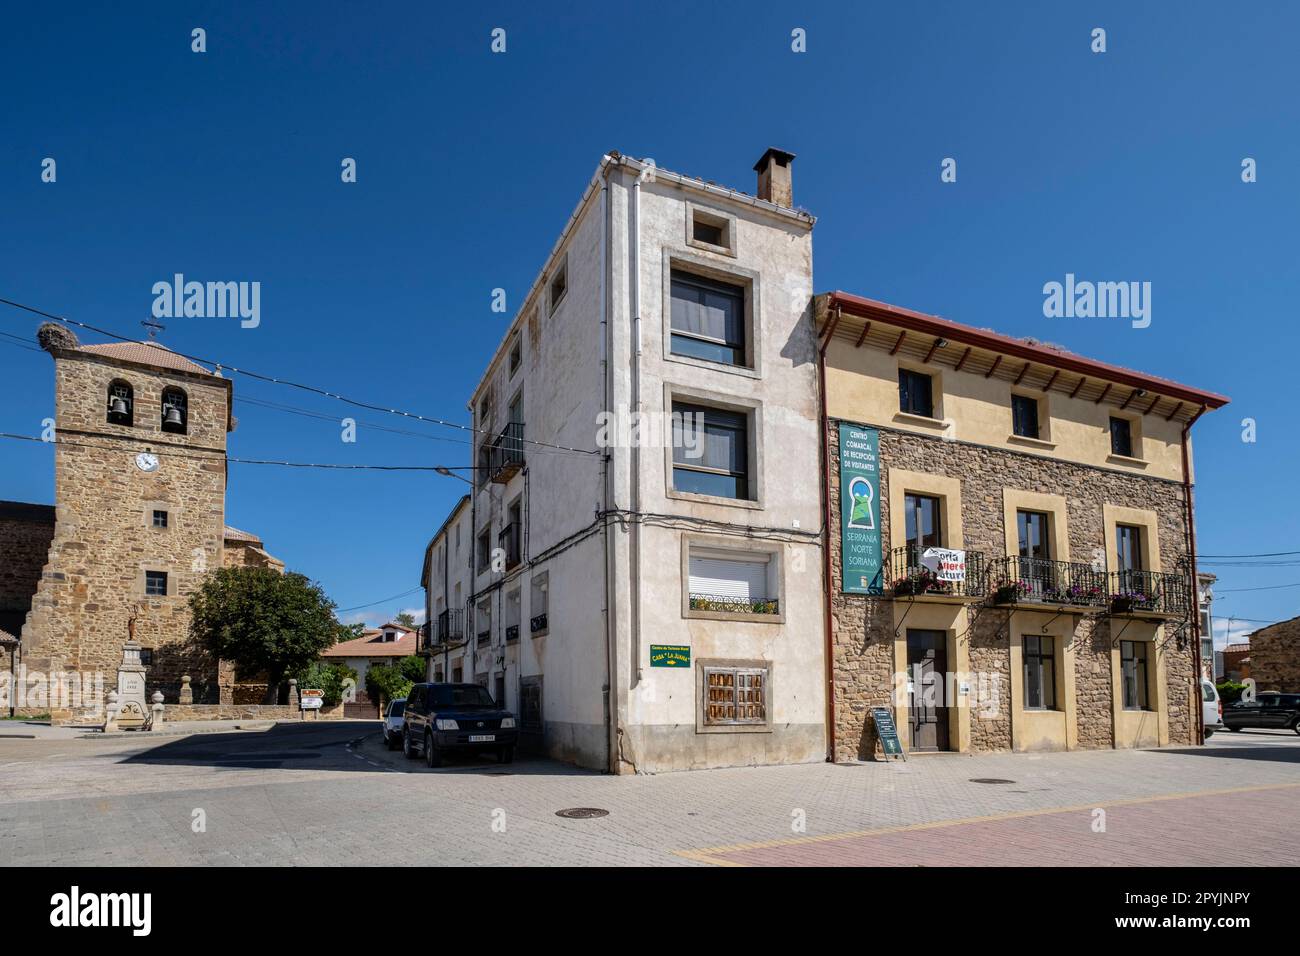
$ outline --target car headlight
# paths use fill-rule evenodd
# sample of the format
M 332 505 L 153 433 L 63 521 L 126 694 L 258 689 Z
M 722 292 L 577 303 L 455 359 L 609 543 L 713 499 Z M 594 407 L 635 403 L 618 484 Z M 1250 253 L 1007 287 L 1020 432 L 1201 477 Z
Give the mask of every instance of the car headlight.
M 515 727 L 515 721 L 513 717 L 506 717 L 502 719 L 500 726 L 503 729 L 510 729 Z
M 437 719 L 435 722 L 437 729 L 445 731 L 459 729 L 457 722 L 453 719 Z

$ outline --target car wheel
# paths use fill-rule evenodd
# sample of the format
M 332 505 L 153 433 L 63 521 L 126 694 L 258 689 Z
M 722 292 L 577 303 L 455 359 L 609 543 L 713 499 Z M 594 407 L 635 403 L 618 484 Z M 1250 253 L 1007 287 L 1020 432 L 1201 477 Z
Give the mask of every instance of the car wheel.
M 402 747 L 404 755 L 409 759 L 415 759 L 416 754 L 409 732 L 403 732 L 403 738 Z
M 504 764 L 508 764 L 513 762 L 514 754 L 514 746 L 506 746 L 499 749 L 497 753 L 498 762 Z
M 442 756 L 438 747 L 434 744 L 431 734 L 427 733 L 424 740 L 424 747 L 426 762 L 427 766 L 432 769 L 440 767 L 442 762 Z
M 401 740 L 395 734 L 389 733 L 385 733 L 385 742 L 387 749 L 391 751 L 396 749 L 401 745 Z
M 1300 735 L 1300 720 L 1297 720 L 1297 722 L 1293 724 L 1292 729 L 1297 735 Z
M 1241 732 L 1243 728 L 1239 726 L 1228 726 L 1227 729 L 1232 732 L 1237 733 Z
M 1210 739 L 1213 735 L 1215 731 L 1213 728 L 1204 728 L 1204 740 Z

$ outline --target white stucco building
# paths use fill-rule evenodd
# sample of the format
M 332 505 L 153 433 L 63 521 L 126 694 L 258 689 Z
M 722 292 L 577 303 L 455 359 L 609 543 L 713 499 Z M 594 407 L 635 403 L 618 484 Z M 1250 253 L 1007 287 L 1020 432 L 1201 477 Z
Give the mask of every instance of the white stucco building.
M 618 154 L 604 156 L 468 403 L 475 429 L 474 488 L 430 543 L 424 573 L 431 627 L 430 677 L 452 678 L 456 659 L 463 679 L 481 682 L 519 714 L 523 733 L 555 757 L 617 773 L 825 760 L 826 687 L 818 386 L 811 310 L 813 217 L 792 207 L 792 154 L 769 149 L 757 165 L 758 197 L 682 176 Z M 464 611 L 466 644 L 446 651 L 437 645 L 439 615 Z

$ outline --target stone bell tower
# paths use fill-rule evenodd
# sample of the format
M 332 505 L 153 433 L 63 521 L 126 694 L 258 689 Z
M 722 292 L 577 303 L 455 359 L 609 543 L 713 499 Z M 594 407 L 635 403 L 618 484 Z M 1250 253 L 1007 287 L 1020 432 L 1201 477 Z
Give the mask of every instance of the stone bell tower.
M 188 600 L 206 571 L 222 566 L 227 435 L 233 426 L 231 381 L 151 341 L 82 346 L 64 326 L 46 323 L 37 336 L 55 362 L 55 534 L 22 634 L 27 672 L 80 672 L 83 683 L 98 671 L 111 687 L 132 618 L 151 687 L 160 687 L 170 698 L 179 691 L 182 674 L 194 677 L 195 700 L 217 700 L 217 664 L 190 642 Z

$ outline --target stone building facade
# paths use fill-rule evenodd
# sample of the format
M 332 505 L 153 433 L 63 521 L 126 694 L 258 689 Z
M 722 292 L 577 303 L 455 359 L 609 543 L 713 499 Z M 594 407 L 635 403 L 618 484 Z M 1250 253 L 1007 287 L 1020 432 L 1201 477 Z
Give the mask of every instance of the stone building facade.
M 0 631 L 15 637 L 20 634 L 50 548 L 55 528 L 55 508 L 47 505 L 0 501 L 0 555 L 4 556 L 0 563 Z M 0 650 L 0 667 L 7 669 L 8 663 L 4 650 Z
M 1247 675 L 1255 680 L 1257 691 L 1279 691 L 1285 693 L 1300 693 L 1300 616 L 1265 627 L 1251 634 L 1247 650 L 1249 657 Z
M 216 703 L 228 698 L 234 676 L 190 640 L 188 599 L 208 570 L 235 563 L 283 568 L 256 537 L 224 525 L 227 433 L 233 428 L 231 381 L 152 342 L 83 345 L 66 328 L 46 325 L 38 338 L 55 361 L 55 492 L 54 521 L 26 531 L 26 547 L 4 555 L 5 604 L 17 604 L 26 579 L 28 605 L 21 626 L 22 654 L 27 673 L 101 675 L 109 688 L 129 634 L 142 645 L 150 693 L 160 689 L 169 702 L 178 699 L 182 676 L 191 676 L 194 703 Z M 13 537 L 19 524 L 0 511 L 0 534 Z M 38 558 L 44 533 L 45 553 Z
M 1180 461 L 1182 424 L 1227 400 L 1062 352 L 838 293 L 818 298 L 827 409 L 826 429 L 834 760 L 872 759 L 878 745 L 870 708 L 891 708 L 904 747 L 967 752 L 1105 748 L 1194 743 L 1198 739 L 1196 602 L 1192 588 L 1186 501 Z M 878 450 L 877 487 L 880 573 L 870 588 L 847 587 L 842 517 L 840 436 L 870 435 Z M 965 579 L 941 581 L 920 561 L 928 549 L 952 549 L 965 564 Z M 1110 418 L 1120 414 L 1133 445 L 1122 455 L 1106 440 Z M 851 551 L 848 581 L 860 584 L 860 555 Z

